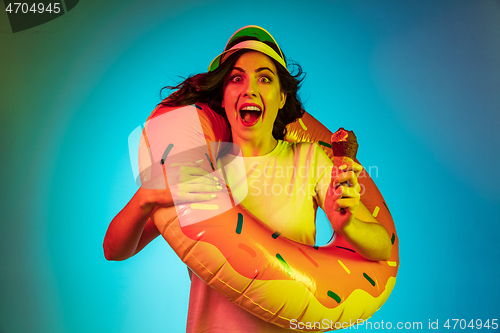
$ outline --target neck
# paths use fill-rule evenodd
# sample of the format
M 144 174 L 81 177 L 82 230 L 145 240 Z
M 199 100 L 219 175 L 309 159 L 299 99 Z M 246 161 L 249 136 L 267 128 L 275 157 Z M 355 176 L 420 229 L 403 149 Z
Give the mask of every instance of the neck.
M 249 157 L 262 156 L 267 154 L 274 150 L 278 142 L 273 136 L 267 137 L 262 139 L 248 140 L 243 139 L 235 136 L 233 132 L 233 143 L 239 147 L 241 151 L 243 157 Z

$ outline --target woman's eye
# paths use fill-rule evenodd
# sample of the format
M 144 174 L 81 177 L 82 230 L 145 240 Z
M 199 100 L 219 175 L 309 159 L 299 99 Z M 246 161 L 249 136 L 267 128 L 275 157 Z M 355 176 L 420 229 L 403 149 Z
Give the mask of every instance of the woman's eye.
M 266 76 L 262 76 L 260 79 L 260 81 L 264 83 L 268 83 L 272 81 L 271 80 L 270 78 Z
M 235 77 L 234 75 L 231 79 L 231 82 L 239 82 L 241 81 L 241 77 L 237 75 Z

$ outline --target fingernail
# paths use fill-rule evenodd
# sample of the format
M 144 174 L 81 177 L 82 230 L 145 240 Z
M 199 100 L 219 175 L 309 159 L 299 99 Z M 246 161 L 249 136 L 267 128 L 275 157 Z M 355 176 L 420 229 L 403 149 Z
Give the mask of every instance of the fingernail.
M 343 170 L 347 168 L 347 165 L 343 165 L 339 167 L 339 170 Z
M 211 198 L 215 198 L 216 196 L 216 194 L 211 194 Z
M 220 180 L 218 178 L 214 176 L 213 179 L 216 181 Z
M 219 190 L 223 189 L 222 188 L 222 186 L 219 185 L 215 187 L 218 189 Z

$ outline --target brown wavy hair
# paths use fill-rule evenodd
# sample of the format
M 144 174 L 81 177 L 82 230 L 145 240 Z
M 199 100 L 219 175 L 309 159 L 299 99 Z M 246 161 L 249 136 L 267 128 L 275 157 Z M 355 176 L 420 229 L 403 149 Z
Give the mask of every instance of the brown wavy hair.
M 220 106 L 223 98 L 223 85 L 225 77 L 229 74 L 237 60 L 241 55 L 252 50 L 242 49 L 229 57 L 213 71 L 190 76 L 176 86 L 167 86 L 161 89 L 160 94 L 166 89 L 172 89 L 177 90 L 160 103 L 162 106 L 180 106 L 189 105 L 197 103 L 206 103 L 213 110 L 222 116 L 227 120 L 225 110 Z M 280 89 L 287 94 L 286 102 L 282 109 L 279 111 L 273 127 L 272 135 L 277 140 L 284 140 L 287 131 L 286 126 L 291 123 L 302 117 L 304 113 L 298 91 L 306 75 L 299 64 L 292 62 L 292 66 L 296 69 L 296 74 L 291 74 L 272 58 L 277 69 L 280 85 Z

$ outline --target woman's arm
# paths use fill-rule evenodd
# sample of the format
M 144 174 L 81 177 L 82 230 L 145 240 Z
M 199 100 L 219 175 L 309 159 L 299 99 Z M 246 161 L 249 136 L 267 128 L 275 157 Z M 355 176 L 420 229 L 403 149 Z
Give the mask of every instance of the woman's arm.
M 146 189 L 141 187 L 129 202 L 111 222 L 106 233 L 103 245 L 105 259 L 110 260 L 126 260 L 140 251 L 155 238 L 160 234 L 156 226 L 150 217 L 156 206 L 169 207 L 181 203 L 211 200 L 222 187 L 218 179 L 210 176 L 207 171 L 200 167 L 202 161 L 172 164 L 167 167 L 168 178 L 172 184 L 165 189 Z
M 336 232 L 352 245 L 357 252 L 367 259 L 375 261 L 388 260 L 390 256 L 392 248 L 390 238 L 385 228 L 370 214 L 368 210 L 360 201 L 360 187 L 357 180 L 357 173 L 362 172 L 362 166 L 353 162 L 339 168 L 334 167 L 332 171 L 332 178 L 325 202 L 325 209 L 327 216 Z
M 361 255 L 367 259 L 375 261 L 386 260 L 390 258 L 392 248 L 390 238 L 385 228 L 377 221 L 373 217 L 361 202 L 354 219 L 353 219 L 342 228 L 338 233 L 355 248 Z M 365 210 L 367 214 L 362 214 L 363 216 L 370 217 L 368 222 L 365 218 L 360 216 L 360 211 Z
M 141 250 L 150 242 L 160 234 L 153 222 L 149 217 L 157 204 L 172 205 L 172 201 L 170 191 L 166 190 L 156 190 L 140 188 L 125 207 L 121 210 L 111 222 L 107 230 L 104 240 L 103 247 L 106 260 L 124 260 L 130 258 Z

